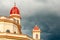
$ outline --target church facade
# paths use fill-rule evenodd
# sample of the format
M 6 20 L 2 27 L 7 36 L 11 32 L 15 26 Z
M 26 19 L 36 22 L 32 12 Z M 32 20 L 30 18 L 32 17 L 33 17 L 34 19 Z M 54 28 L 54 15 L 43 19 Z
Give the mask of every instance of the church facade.
M 10 16 L 9 17 L 5 16 L 0 16 L 0 40 L 40 40 L 40 32 L 41 32 L 38 26 L 36 24 L 35 26 L 32 30 L 32 36 L 34 37 L 31 37 L 22 33 L 21 28 L 22 28 L 20 20 L 21 20 L 21 17 L 20 12 L 16 5 L 16 4 L 11 8 L 10 12 Z

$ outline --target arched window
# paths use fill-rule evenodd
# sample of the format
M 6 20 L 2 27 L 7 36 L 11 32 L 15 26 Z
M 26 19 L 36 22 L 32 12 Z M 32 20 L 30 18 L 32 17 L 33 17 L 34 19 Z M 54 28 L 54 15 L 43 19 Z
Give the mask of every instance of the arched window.
M 16 32 L 13 33 L 16 34 Z
M 7 33 L 10 33 L 10 30 L 6 30 Z
M 38 39 L 38 34 L 36 34 L 36 38 Z

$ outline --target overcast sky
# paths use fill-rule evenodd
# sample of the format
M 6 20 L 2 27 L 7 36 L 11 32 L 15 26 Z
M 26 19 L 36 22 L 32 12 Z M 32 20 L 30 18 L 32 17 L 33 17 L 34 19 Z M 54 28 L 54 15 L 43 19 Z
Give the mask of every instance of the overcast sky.
M 16 2 L 16 4 L 20 11 L 20 13 L 22 17 L 21 21 L 22 29 L 23 34 L 27 34 L 31 36 L 32 36 L 32 33 L 31 33 L 34 26 L 37 24 L 41 30 L 42 31 L 41 36 L 41 40 L 60 40 L 60 0 L 6 0 L 0 0 L 0 15 L 7 16 L 9 16 L 10 9 L 13 7 L 14 3 L 14 1 Z

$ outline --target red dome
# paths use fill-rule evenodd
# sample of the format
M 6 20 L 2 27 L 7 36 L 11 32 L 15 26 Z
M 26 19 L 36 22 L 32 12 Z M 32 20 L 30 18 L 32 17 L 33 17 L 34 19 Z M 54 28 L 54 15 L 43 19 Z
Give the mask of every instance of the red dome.
M 11 9 L 10 14 L 19 14 L 19 9 L 15 6 Z
M 34 30 L 39 30 L 39 27 L 36 25 L 35 24 Z

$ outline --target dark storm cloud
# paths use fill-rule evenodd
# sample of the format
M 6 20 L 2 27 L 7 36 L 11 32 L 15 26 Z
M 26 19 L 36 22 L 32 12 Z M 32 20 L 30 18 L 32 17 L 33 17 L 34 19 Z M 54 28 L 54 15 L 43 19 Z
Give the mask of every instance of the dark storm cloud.
M 22 25 L 23 25 L 23 28 L 24 30 L 27 30 L 27 31 L 25 31 L 26 32 L 25 34 L 32 35 L 31 31 L 32 32 L 33 27 L 37 24 L 40 27 L 41 31 L 43 32 L 41 33 L 41 38 L 42 40 L 60 40 L 60 36 L 59 35 L 60 35 L 60 31 L 59 30 L 60 30 L 60 16 L 58 16 L 58 14 L 57 14 L 58 12 L 55 11 L 51 11 L 51 10 L 50 11 L 48 10 L 47 11 L 45 9 L 41 11 L 35 12 L 35 15 L 32 15 L 30 17 L 26 17 L 27 18 L 23 17 L 23 18 L 26 18 L 22 20 Z M 24 31 L 23 31 L 24 34 Z M 27 31 L 29 31 L 27 32 Z
M 41 30 L 43 32 L 41 33 L 41 38 L 42 40 L 60 40 L 60 36 L 59 35 L 60 35 L 60 31 L 59 31 L 60 30 L 60 27 L 59 26 L 60 26 L 60 16 L 57 16 L 56 14 L 54 14 L 54 12 L 47 12 L 52 14 L 46 14 L 45 16 L 44 14 L 36 14 L 37 15 L 31 16 L 31 17 L 27 17 L 27 18 L 26 17 L 23 23 L 23 20 L 22 20 L 22 25 L 24 25 L 24 28 L 22 29 L 27 30 L 26 32 L 28 31 L 28 33 L 26 34 L 31 35 L 32 33 L 31 32 L 35 24 L 37 24 L 40 27 Z M 27 29 L 28 29 L 28 30 Z M 24 32 L 23 33 L 24 33 Z

